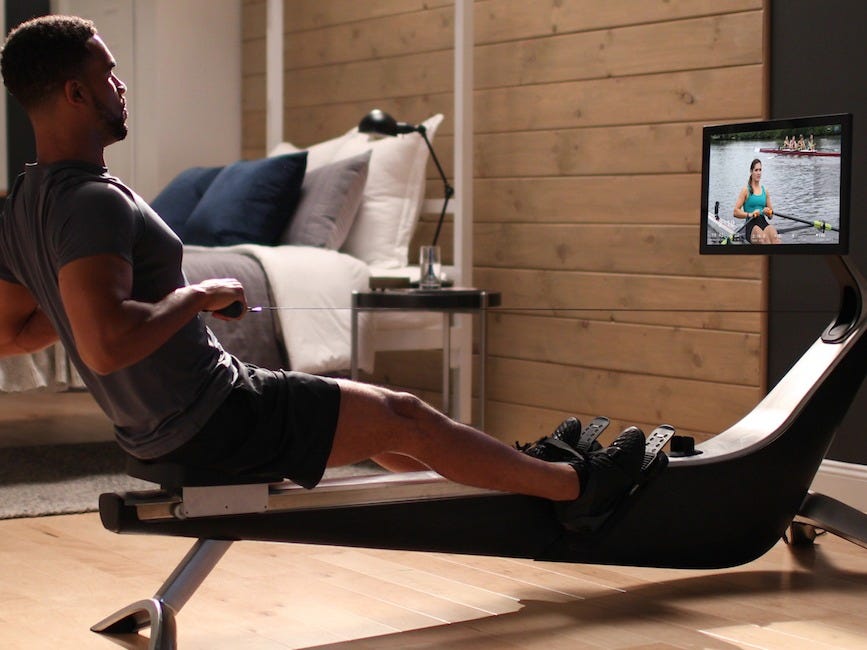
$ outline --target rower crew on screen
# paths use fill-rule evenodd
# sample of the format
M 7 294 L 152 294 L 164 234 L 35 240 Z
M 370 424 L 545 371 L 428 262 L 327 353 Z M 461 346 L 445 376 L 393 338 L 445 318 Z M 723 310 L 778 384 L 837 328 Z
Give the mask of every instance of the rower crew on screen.
M 735 218 L 747 219 L 746 225 L 744 229 L 746 240 L 753 244 L 780 244 L 780 238 L 776 228 L 768 223 L 773 215 L 773 210 L 770 197 L 765 187 L 761 185 L 762 165 L 760 159 L 754 159 L 750 166 L 750 174 L 747 185 L 740 192 L 736 201 L 733 213 Z

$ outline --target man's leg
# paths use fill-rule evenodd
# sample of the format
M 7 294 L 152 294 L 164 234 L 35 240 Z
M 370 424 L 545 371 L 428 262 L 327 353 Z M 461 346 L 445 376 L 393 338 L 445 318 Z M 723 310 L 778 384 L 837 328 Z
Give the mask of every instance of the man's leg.
M 392 466 L 397 454 L 416 459 L 449 480 L 471 486 L 542 497 L 553 500 L 575 500 L 580 492 L 578 476 L 574 468 L 564 463 L 552 463 L 528 456 L 471 427 L 451 420 L 414 396 L 366 384 L 339 380 L 341 391 L 340 411 L 332 452 L 327 465 L 336 466 L 382 457 L 383 465 Z

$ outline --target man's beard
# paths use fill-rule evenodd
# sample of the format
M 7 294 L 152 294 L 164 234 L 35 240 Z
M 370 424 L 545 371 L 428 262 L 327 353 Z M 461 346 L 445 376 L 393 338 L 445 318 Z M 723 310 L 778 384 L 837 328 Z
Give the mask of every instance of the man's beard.
M 102 120 L 103 124 L 106 128 L 107 135 L 111 137 L 113 142 L 124 140 L 128 134 L 128 129 L 122 109 L 119 115 L 113 113 L 103 104 L 98 104 L 98 110 Z

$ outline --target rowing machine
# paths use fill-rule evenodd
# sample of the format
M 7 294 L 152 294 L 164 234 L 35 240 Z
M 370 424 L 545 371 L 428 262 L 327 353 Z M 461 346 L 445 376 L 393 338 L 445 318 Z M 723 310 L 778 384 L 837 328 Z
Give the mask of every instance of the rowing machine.
M 253 486 L 207 485 L 224 482 L 224 477 L 185 477 L 183 467 L 139 465 L 130 468 L 132 474 L 162 484 L 162 491 L 102 494 L 99 508 L 103 525 L 114 532 L 192 537 L 199 540 L 155 596 L 124 609 L 91 628 L 100 632 L 129 632 L 151 625 L 151 649 L 174 648 L 174 616 L 235 540 L 258 540 L 503 556 L 567 562 L 689 568 L 721 568 L 746 563 L 762 555 L 782 537 L 794 520 L 825 528 L 823 520 L 833 520 L 828 529 L 867 547 L 867 516 L 808 490 L 834 435 L 867 372 L 863 280 L 843 257 L 830 257 L 843 296 L 839 316 L 759 405 L 732 428 L 697 446 L 693 454 L 672 458 L 666 471 L 622 507 L 603 529 L 591 535 L 568 532 L 556 522 L 551 504 L 543 499 L 478 490 L 453 484 L 429 472 L 329 480 L 310 492 L 286 483 L 270 484 L 273 477 L 251 477 Z

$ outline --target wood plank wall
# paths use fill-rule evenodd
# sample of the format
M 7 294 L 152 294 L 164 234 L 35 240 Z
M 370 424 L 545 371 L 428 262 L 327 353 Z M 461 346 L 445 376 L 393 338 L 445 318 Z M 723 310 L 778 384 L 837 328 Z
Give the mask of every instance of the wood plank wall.
M 766 266 L 761 259 L 698 256 L 702 124 L 760 118 L 763 110 L 763 0 L 609 0 L 475 0 L 474 283 L 502 292 L 505 309 L 493 317 L 489 331 L 488 430 L 506 440 L 527 440 L 547 433 L 566 414 L 610 416 L 617 427 L 632 423 L 650 427 L 664 420 L 701 438 L 719 432 L 748 412 L 764 393 Z M 453 10 L 451 0 L 286 0 L 285 5 L 285 135 L 300 147 L 343 133 L 374 105 L 413 123 L 439 111 L 447 116 L 434 144 L 449 173 L 453 148 L 452 95 Z M 249 158 L 264 154 L 265 0 L 244 0 L 244 152 Z M 411 389 L 435 401 L 439 383 L 437 353 L 379 354 L 375 380 Z M 429 216 L 420 223 L 418 237 L 429 238 L 433 226 Z M 436 197 L 441 187 L 431 166 L 428 194 Z

